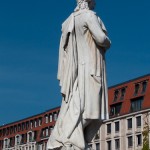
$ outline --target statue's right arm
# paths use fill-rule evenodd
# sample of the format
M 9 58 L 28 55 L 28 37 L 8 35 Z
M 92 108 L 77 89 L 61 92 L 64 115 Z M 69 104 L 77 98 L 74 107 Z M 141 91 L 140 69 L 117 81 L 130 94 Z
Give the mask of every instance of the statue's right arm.
M 94 39 L 97 44 L 98 45 L 107 49 L 108 48 L 109 48 L 111 43 L 109 39 L 105 33 L 102 29 L 102 28 L 99 22 L 98 18 L 93 12 L 89 12 L 88 14 L 87 12 L 87 20 L 86 18 L 87 27 L 90 31 Z

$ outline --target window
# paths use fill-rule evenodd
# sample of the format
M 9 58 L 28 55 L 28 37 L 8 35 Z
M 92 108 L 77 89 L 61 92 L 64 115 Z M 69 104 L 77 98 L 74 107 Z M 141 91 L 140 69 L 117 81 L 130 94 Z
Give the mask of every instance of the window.
M 33 126 L 33 121 L 31 119 L 30 124 L 31 130 Z
M 2 135 L 2 130 L 0 130 L 0 138 Z
M 120 129 L 119 125 L 119 121 L 117 122 L 115 122 L 115 132 L 119 132 L 119 127 Z
M 46 135 L 45 130 L 46 129 L 42 129 L 41 136 L 41 137 L 45 137 L 45 133 Z
M 14 133 L 13 132 L 13 127 L 10 127 L 10 134 Z
M 128 148 L 132 147 L 133 145 L 133 139 L 131 135 L 129 138 L 128 136 Z
M 26 124 L 26 130 L 28 130 L 29 126 L 29 121 L 27 121 Z
M 57 113 L 54 113 L 54 121 L 58 120 L 57 119 Z
M 20 143 L 20 137 L 18 136 L 16 136 L 16 144 L 19 145 Z
M 37 119 L 35 119 L 34 123 L 34 127 L 37 127 Z
M 96 143 L 96 150 L 100 150 L 100 144 L 98 143 Z
M 21 143 L 22 144 L 26 143 L 25 142 L 25 134 L 22 134 Z
M 32 142 L 32 132 L 29 132 L 28 134 L 29 142 Z
M 9 133 L 9 128 L 7 128 L 6 133 L 7 136 Z
M 120 140 L 119 139 L 115 139 L 115 149 L 118 150 L 120 149 Z
M 111 123 L 109 124 L 107 124 L 107 134 L 111 134 Z
M 48 116 L 46 114 L 45 119 L 45 123 L 48 123 Z
M 3 136 L 7 135 L 6 134 L 6 129 L 4 127 L 3 132 Z
M 125 95 L 126 90 L 127 89 L 123 88 L 121 90 L 121 95 L 120 100 L 123 100 Z
M 14 137 L 12 138 L 10 138 L 10 147 L 13 147 L 14 145 Z
M 140 88 L 140 84 L 135 84 L 134 96 L 137 96 Z
M 3 130 L 0 130 L 0 137 L 4 136 L 3 135 Z
M 1 139 L 0 144 L 0 149 L 2 149 L 3 145 L 3 141 Z
M 142 93 L 141 91 L 142 94 L 146 92 L 147 85 L 147 81 L 144 81 L 142 84 Z
M 117 101 L 119 93 L 119 90 L 116 90 L 114 93 L 114 101 Z
M 42 118 L 39 118 L 39 126 L 41 126 L 42 122 Z
M 141 127 L 141 116 L 137 116 L 139 117 L 136 117 L 136 123 L 137 127 Z
M 143 97 L 139 97 L 141 98 L 138 98 L 131 100 L 131 112 L 133 112 L 141 110 L 142 108 Z
M 22 130 L 26 129 L 25 128 L 25 123 L 22 123 Z
M 18 127 L 18 131 L 21 131 L 21 124 L 19 124 Z
M 119 115 L 121 108 L 122 104 L 120 103 L 118 104 L 112 105 L 111 108 L 110 112 L 110 116 Z
M 38 131 L 34 131 L 34 135 L 33 140 L 35 141 L 37 139 Z
M 52 114 L 49 115 L 50 122 L 52 122 L 53 121 L 52 116 Z
M 14 132 L 17 132 L 17 126 L 14 126 Z
M 111 147 L 111 141 L 107 141 L 107 150 L 112 150 Z
M 141 146 L 142 144 L 142 137 L 140 133 L 138 136 L 137 134 L 137 146 Z
M 4 148 L 8 148 L 9 143 L 8 139 L 5 139 L 4 142 Z
M 128 119 L 127 118 L 128 129 L 132 129 L 132 118 Z
M 46 130 L 46 136 L 49 136 L 49 131 L 47 127 Z

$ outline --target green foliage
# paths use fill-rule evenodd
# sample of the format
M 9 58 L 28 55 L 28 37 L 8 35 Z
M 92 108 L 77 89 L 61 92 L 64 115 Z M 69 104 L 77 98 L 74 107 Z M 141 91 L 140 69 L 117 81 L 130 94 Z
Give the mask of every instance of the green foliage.
M 145 121 L 145 126 L 142 133 L 143 135 L 143 146 L 142 150 L 150 150 L 149 147 L 149 126 L 148 121 L 149 120 Z

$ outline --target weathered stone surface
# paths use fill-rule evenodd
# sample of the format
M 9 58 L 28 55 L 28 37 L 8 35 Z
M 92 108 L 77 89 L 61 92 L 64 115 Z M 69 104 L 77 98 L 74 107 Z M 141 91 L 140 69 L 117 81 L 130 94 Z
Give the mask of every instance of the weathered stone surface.
M 60 44 L 59 56 L 58 79 L 60 80 L 61 92 L 63 96 L 61 110 L 57 121 L 54 129 L 49 139 L 48 144 L 48 149 L 53 149 L 60 146 L 62 150 L 80 150 L 87 149 L 86 147 L 87 143 L 91 141 L 100 126 L 101 121 L 108 118 L 108 101 L 106 81 L 105 62 L 105 55 L 106 51 L 110 46 L 110 41 L 107 36 L 107 32 L 105 27 L 101 19 L 90 9 L 93 9 L 95 4 L 95 0 L 78 0 L 78 4 L 75 10 L 66 20 L 62 25 L 62 34 Z M 64 145 L 66 147 L 62 147 Z

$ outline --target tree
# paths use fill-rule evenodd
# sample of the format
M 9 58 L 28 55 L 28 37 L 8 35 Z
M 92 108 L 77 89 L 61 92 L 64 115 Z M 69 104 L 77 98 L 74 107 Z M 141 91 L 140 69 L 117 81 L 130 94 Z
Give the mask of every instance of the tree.
M 147 113 L 144 119 L 144 124 L 145 122 L 144 126 L 142 134 L 143 134 L 143 146 L 142 150 L 150 150 L 149 147 L 149 133 L 150 129 L 149 125 L 149 121 L 148 117 L 149 117 L 148 113 Z

